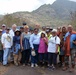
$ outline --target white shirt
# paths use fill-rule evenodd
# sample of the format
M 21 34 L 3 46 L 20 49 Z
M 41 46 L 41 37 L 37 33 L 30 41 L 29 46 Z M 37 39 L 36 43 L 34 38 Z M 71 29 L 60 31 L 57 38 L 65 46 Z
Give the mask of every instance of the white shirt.
M 53 36 L 49 39 L 48 44 L 48 52 L 53 53 L 57 52 L 56 51 L 56 45 L 59 44 L 60 44 L 60 38 L 57 36 L 53 37 Z
M 9 32 L 10 36 L 11 34 L 12 40 L 12 46 L 13 44 L 13 38 L 15 35 L 14 31 L 11 29 Z
M 37 35 L 33 34 L 30 36 L 30 45 L 33 50 L 33 47 L 34 49 L 33 44 L 39 45 L 40 41 L 40 35 L 38 33 Z
M 4 48 L 11 48 L 12 44 L 12 38 L 10 34 L 4 33 L 1 38 L 1 41 L 4 46 Z
M 9 33 L 13 39 L 14 34 L 15 35 L 13 30 L 11 29 L 9 32 Z

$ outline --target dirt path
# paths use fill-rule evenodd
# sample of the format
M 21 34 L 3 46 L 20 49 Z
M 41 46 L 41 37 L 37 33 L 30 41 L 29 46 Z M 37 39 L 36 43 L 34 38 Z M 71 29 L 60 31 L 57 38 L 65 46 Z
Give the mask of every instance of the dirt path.
M 21 66 L 17 67 L 16 66 L 12 66 L 8 71 L 8 72 L 3 75 L 76 75 L 76 68 L 74 73 L 69 73 L 68 69 L 66 72 L 65 70 L 65 72 L 60 69 L 58 69 L 54 71 L 49 70 L 44 68 L 36 67 L 38 68 L 32 68 L 29 66 L 24 66 L 26 67 Z

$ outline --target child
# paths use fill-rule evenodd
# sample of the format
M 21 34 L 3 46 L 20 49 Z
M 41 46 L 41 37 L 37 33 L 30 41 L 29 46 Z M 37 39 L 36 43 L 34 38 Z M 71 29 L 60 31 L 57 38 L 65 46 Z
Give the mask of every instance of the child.
M 15 36 L 13 38 L 13 44 L 14 48 L 13 51 L 14 59 L 14 63 L 17 67 L 20 63 L 21 58 L 20 45 L 20 37 L 21 33 L 20 30 L 16 30 L 15 32 Z
M 48 39 L 46 37 L 45 33 L 41 33 L 40 43 L 39 46 L 39 51 L 38 49 L 39 56 L 40 66 L 43 66 L 43 62 L 46 67 L 47 65 L 47 43 Z
M 1 41 L 2 31 L 2 29 L 0 29 L 0 61 L 2 64 L 3 58 L 3 49 Z

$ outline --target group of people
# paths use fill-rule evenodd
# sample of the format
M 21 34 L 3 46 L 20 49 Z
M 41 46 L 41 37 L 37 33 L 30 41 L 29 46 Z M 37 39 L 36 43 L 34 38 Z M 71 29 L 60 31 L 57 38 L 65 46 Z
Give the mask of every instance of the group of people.
M 24 66 L 30 64 L 32 68 L 33 67 L 38 67 L 36 66 L 44 67 L 42 66 L 47 67 L 52 70 L 55 70 L 57 65 L 60 67 L 63 67 L 63 69 L 61 70 L 66 71 L 69 67 L 69 57 L 71 57 L 71 67 L 70 72 L 74 71 L 76 59 L 76 33 L 73 29 L 72 25 L 68 25 L 67 29 L 65 26 L 61 27 L 59 27 L 56 29 L 54 29 L 50 27 L 45 27 L 44 25 L 41 29 L 39 25 L 36 25 L 34 29 L 31 30 L 28 25 L 24 25 L 23 27 L 20 27 L 20 29 L 17 29 L 17 25 L 15 24 L 13 24 L 11 29 L 5 26 L 7 25 L 3 24 L 1 29 L 0 30 L 0 62 L 5 66 L 7 66 L 9 62 L 9 61 L 14 62 L 15 65 L 17 66 L 22 64 Z M 58 56 L 58 60 L 57 58 Z

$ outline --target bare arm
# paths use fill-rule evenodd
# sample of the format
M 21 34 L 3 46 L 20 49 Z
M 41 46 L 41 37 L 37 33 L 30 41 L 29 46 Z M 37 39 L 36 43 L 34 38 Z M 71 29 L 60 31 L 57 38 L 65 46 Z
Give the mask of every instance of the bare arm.
M 23 36 L 21 34 L 20 38 L 20 42 L 21 50 L 23 50 L 23 44 L 22 46 Z

